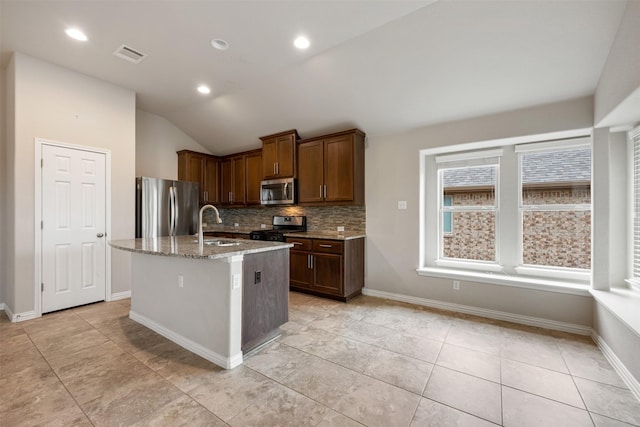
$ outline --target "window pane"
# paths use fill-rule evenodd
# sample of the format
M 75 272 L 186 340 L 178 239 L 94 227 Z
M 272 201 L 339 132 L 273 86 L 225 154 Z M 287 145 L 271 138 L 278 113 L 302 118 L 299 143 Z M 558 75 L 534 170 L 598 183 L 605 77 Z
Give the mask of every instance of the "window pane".
M 443 215 L 443 222 L 442 220 L 443 228 L 443 232 L 446 233 L 451 233 L 452 231 L 452 224 L 453 226 L 452 219 L 453 213 L 451 212 L 444 212 Z M 444 196 L 443 201 L 443 205 L 446 206 L 452 206 L 452 196 Z
M 456 211 L 452 218 L 453 226 L 453 233 L 441 235 L 442 243 L 443 258 L 450 258 L 485 261 L 496 261 L 495 256 L 496 252 L 495 245 L 495 213 L 484 211 Z
M 523 263 L 530 265 L 591 269 L 591 211 L 524 211 L 523 216 Z
M 522 185 L 522 197 L 523 205 L 572 204 L 590 204 L 591 200 L 590 188 L 591 178 L 591 148 L 577 148 L 557 151 L 525 153 L 522 157 L 521 173 Z
M 443 201 L 448 196 L 452 196 L 453 201 L 452 206 L 491 206 L 495 205 L 496 166 L 481 166 L 452 169 L 446 169 L 442 170 L 442 181 Z

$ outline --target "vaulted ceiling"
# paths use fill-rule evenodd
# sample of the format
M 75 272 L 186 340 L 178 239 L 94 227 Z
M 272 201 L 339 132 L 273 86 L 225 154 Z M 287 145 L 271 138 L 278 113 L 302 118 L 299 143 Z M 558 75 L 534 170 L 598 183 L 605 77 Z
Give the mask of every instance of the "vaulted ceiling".
M 296 127 L 303 138 L 356 126 L 371 134 L 391 133 L 432 124 L 569 99 L 593 94 L 626 6 L 626 1 L 504 1 L 208 1 L 0 1 L 0 57 L 3 68 L 15 50 L 135 91 L 138 108 L 163 116 L 215 154 L 225 154 L 259 146 L 258 137 Z M 136 65 L 112 55 L 123 44 L 148 55 Z M 72 25 L 83 30 L 90 40 L 83 43 L 68 38 L 64 31 Z M 308 50 L 298 50 L 293 45 L 294 37 L 304 34 L 312 41 Z M 230 49 L 215 50 L 209 42 L 216 37 L 227 41 Z M 210 95 L 200 95 L 195 89 L 201 83 L 211 87 Z

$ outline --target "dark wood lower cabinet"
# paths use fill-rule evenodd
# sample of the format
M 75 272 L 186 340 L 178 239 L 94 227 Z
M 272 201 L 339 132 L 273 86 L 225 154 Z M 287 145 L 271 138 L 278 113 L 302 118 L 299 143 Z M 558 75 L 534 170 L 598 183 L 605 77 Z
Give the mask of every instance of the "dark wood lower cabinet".
M 346 301 L 360 294 L 364 284 L 364 238 L 345 240 L 312 239 L 304 238 L 287 238 L 287 242 L 295 245 L 290 250 L 290 289 L 298 291 L 339 300 Z
M 274 337 L 279 334 L 279 327 L 288 321 L 289 263 L 289 250 L 279 250 L 245 255 L 243 261 L 243 272 L 242 337 L 241 349 L 245 353 Z
M 311 289 L 313 285 L 313 270 L 309 268 L 310 258 L 310 253 L 301 251 L 293 250 L 290 251 L 290 283 L 291 287 L 300 287 L 308 289 Z

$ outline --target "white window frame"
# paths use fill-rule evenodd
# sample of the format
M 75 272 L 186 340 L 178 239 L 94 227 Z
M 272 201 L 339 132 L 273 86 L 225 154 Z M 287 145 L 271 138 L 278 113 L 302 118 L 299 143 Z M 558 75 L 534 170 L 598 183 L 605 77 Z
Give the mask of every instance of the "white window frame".
M 583 128 L 571 130 L 474 142 L 420 149 L 420 172 L 419 176 L 420 198 L 419 213 L 420 219 L 419 264 L 415 271 L 420 276 L 460 280 L 506 286 L 588 296 L 591 277 L 583 281 L 560 277 L 536 277 L 525 273 L 519 274 L 514 270 L 518 263 L 517 256 L 517 239 L 511 238 L 518 226 L 518 194 L 512 192 L 517 187 L 518 169 L 515 147 L 523 144 L 548 142 L 551 146 L 563 140 L 582 138 L 591 143 L 594 128 Z M 447 156 L 465 156 L 469 151 L 504 150 L 504 164 L 501 164 L 500 174 L 502 183 L 499 193 L 500 200 L 500 226 L 497 231 L 500 235 L 499 242 L 501 248 L 500 265 L 493 271 L 485 266 L 470 265 L 466 266 L 455 263 L 437 262 L 439 240 L 437 236 L 442 225 L 438 215 L 440 203 L 438 193 L 436 157 Z
M 503 153 L 502 149 L 487 150 L 457 153 L 438 156 L 434 159 L 438 166 L 437 179 L 438 194 L 437 199 L 438 212 L 437 251 L 437 259 L 433 262 L 440 267 L 456 268 L 489 272 L 500 272 L 504 270 L 500 262 L 499 214 L 500 208 L 499 194 L 500 176 L 500 158 Z M 450 233 L 444 233 L 443 212 L 451 212 L 453 218 L 455 212 L 471 212 L 478 211 L 494 212 L 495 226 L 495 261 L 485 261 L 466 259 L 443 258 L 443 243 L 445 236 Z M 445 207 L 443 202 L 442 181 L 442 170 L 449 169 L 465 168 L 481 166 L 496 166 L 496 177 L 494 206 L 450 207 Z
M 640 127 L 637 127 L 628 133 L 629 159 L 629 181 L 630 185 L 629 192 L 629 244 L 629 270 L 627 284 L 634 290 L 640 291 Z
M 524 264 L 524 212 L 566 211 L 571 210 L 592 212 L 592 204 L 559 204 L 537 205 L 524 205 L 523 196 L 522 162 L 524 154 L 535 152 L 541 152 L 564 151 L 570 149 L 588 148 L 592 150 L 591 138 L 576 138 L 559 141 L 549 141 L 516 145 L 515 150 L 518 157 L 518 241 L 518 265 L 514 268 L 518 274 L 530 276 L 534 276 L 565 280 L 589 281 L 591 277 L 591 269 L 584 269 Z

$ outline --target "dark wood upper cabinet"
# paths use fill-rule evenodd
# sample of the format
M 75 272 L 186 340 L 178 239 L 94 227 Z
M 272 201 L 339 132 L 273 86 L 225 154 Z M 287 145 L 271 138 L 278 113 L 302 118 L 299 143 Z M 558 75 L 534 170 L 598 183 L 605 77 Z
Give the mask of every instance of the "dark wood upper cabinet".
M 245 157 L 242 155 L 225 158 L 220 163 L 221 173 L 220 185 L 221 191 L 220 203 L 223 205 L 245 205 Z
M 291 130 L 275 134 L 261 137 L 262 145 L 263 179 L 287 178 L 295 176 L 296 168 L 296 141 L 300 138 L 296 130 Z
M 218 168 L 219 164 L 219 158 L 208 154 L 196 152 L 188 150 L 182 150 L 177 152 L 178 156 L 178 180 L 196 182 L 200 184 L 200 204 L 219 203 L 219 172 Z
M 304 203 L 313 202 L 320 203 L 324 201 L 324 167 L 323 156 L 324 146 L 323 141 L 314 141 L 300 144 L 299 143 L 298 150 L 298 199 L 300 203 Z
M 259 205 L 261 202 L 261 183 L 263 176 L 263 168 L 262 153 L 260 149 L 256 151 L 252 152 L 245 155 L 246 190 L 246 205 Z
M 204 196 L 203 201 L 207 203 L 214 204 L 219 203 L 219 164 L 220 162 L 218 158 L 210 157 L 205 158 L 204 179 Z
M 364 204 L 364 133 L 356 128 L 351 130 L 298 141 L 298 201 L 302 204 L 347 204 L 360 205 Z

